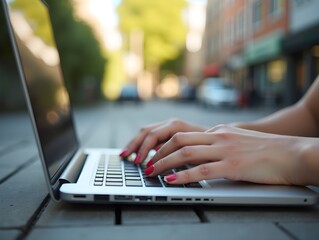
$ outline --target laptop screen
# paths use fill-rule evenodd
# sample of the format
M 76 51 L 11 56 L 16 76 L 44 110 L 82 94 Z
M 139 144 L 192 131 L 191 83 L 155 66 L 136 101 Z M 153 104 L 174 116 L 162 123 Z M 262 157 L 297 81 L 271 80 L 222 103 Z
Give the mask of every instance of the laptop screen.
M 18 64 L 23 73 L 21 77 L 24 82 L 24 86 L 29 107 L 32 111 L 32 116 L 38 143 L 41 149 L 41 156 L 45 162 L 47 170 L 51 183 L 55 182 L 61 171 L 68 162 L 78 148 L 78 142 L 76 136 L 71 112 L 69 96 L 67 91 L 65 85 L 60 66 L 60 61 L 47 8 L 40 0 L 6 0 L 8 7 L 10 20 L 13 32 L 17 53 L 19 56 Z

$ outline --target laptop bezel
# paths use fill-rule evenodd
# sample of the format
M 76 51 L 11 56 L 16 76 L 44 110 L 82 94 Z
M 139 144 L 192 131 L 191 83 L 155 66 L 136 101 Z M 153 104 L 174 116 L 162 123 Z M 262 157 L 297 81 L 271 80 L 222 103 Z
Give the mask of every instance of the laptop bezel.
M 49 193 L 54 200 L 59 201 L 60 199 L 59 189 L 63 183 L 60 181 L 60 177 L 66 168 L 73 158 L 79 151 L 79 142 L 74 123 L 72 104 L 70 104 L 70 120 L 74 131 L 74 135 L 75 141 L 76 146 L 74 150 L 75 151 L 70 154 L 69 158 L 65 159 L 60 168 L 50 178 L 48 167 L 46 163 L 45 158 L 40 140 L 39 134 L 37 128 L 33 110 L 24 72 L 23 66 L 18 46 L 17 40 L 15 36 L 13 28 L 10 17 L 9 8 L 8 4 L 6 0 L 2 0 L 4 14 L 8 32 L 9 34 L 10 40 L 18 70 L 20 81 L 22 85 L 22 89 L 26 103 L 36 143 L 46 183 L 48 187 Z M 51 24 L 51 18 L 48 5 L 44 0 L 39 0 L 44 6 L 47 9 Z M 56 42 L 55 35 L 53 34 L 54 41 Z M 62 72 L 61 74 L 64 80 Z M 61 67 L 59 70 L 61 71 Z

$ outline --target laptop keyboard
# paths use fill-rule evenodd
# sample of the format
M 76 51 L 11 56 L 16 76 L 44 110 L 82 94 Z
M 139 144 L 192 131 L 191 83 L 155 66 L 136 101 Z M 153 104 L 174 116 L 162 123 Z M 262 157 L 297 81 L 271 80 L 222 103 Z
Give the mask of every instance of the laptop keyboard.
M 164 180 L 164 176 L 176 172 L 186 169 L 186 167 L 170 170 L 163 173 L 162 172 L 162 176 L 153 177 L 149 177 L 144 174 L 145 167 L 140 165 L 136 166 L 133 162 L 125 160 L 121 160 L 117 155 L 111 155 L 107 165 L 106 166 L 105 155 L 102 155 L 97 168 L 94 179 L 94 186 L 116 186 L 139 187 L 175 187 L 181 188 L 188 187 L 197 188 L 201 188 L 201 185 L 199 183 L 195 183 L 183 184 L 179 185 L 167 184 Z

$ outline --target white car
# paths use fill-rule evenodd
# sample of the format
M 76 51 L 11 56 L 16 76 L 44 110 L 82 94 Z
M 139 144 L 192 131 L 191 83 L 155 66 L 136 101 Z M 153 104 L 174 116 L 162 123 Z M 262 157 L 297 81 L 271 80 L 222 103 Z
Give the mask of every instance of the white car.
M 209 79 L 205 79 L 199 88 L 197 93 L 197 97 L 200 102 L 206 106 L 229 106 L 234 107 L 238 106 L 239 102 L 239 91 L 235 88 L 227 85 L 222 82 L 224 81 L 220 78 L 207 78 Z

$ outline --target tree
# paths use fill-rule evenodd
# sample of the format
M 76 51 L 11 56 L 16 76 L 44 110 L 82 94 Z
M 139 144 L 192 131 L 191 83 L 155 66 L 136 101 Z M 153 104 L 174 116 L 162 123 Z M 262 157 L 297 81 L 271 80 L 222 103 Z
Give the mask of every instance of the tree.
M 183 21 L 183 11 L 186 6 L 185 0 L 159 0 L 155 1 L 145 0 L 123 0 L 118 8 L 118 12 L 120 16 L 119 24 L 120 28 L 128 40 L 128 38 L 132 31 L 139 30 L 143 32 L 144 36 L 144 55 L 145 67 L 148 69 L 157 68 L 162 63 L 168 60 L 171 60 L 179 56 L 180 52 L 184 47 L 185 43 L 186 27 Z
M 101 96 L 101 90 L 100 85 L 104 72 L 106 60 L 103 55 L 100 45 L 88 24 L 75 18 L 73 14 L 73 8 L 70 1 L 65 1 L 47 0 L 55 34 L 58 48 L 61 57 L 62 69 L 70 90 L 77 95 L 77 99 L 81 99 L 83 94 L 83 85 L 87 84 L 88 80 L 93 87 L 95 84 L 95 92 L 96 96 Z
M 86 23 L 75 18 L 73 14 L 73 9 L 71 1 L 66 1 L 46 0 L 49 6 L 49 11 L 52 22 L 55 38 L 61 61 L 62 69 L 66 83 L 72 99 L 75 101 L 83 101 L 86 93 L 84 87 L 89 84 L 94 90 L 93 96 L 101 96 L 100 84 L 104 74 L 106 60 L 103 55 L 100 46 L 91 29 Z M 15 0 L 12 4 L 13 7 L 23 11 L 24 16 L 30 20 L 32 20 L 34 33 L 40 36 L 45 40 L 46 44 L 53 45 L 51 33 L 48 29 L 45 23 L 45 16 L 42 11 L 38 6 L 40 0 Z

